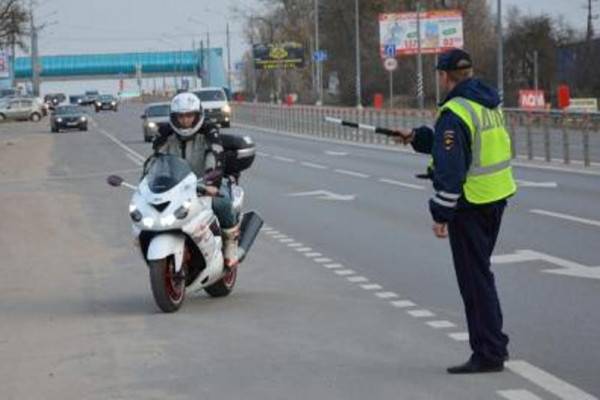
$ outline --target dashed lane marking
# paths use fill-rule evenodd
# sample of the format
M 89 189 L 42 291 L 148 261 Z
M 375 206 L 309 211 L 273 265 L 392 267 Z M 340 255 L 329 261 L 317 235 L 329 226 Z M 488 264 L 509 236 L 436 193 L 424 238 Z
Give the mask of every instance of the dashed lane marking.
M 370 175 L 354 171 L 352 171 L 341 169 L 335 169 L 334 171 L 340 174 L 346 175 L 359 178 L 368 178 L 371 176 Z
M 318 164 L 309 162 L 301 162 L 301 165 L 311 168 L 323 170 L 328 169 L 328 167 L 323 165 Z
M 408 314 L 416 318 L 428 318 L 433 317 L 436 315 L 434 313 L 428 310 L 423 309 L 419 309 L 417 310 L 411 310 L 407 311 Z
M 334 273 L 340 276 L 344 276 L 353 275 L 355 274 L 355 271 L 348 269 L 343 269 L 341 270 L 335 270 Z
M 521 389 L 517 390 L 507 390 L 497 391 L 498 395 L 508 400 L 542 400 L 542 399 L 529 391 Z
M 430 321 L 426 322 L 427 325 L 435 329 L 442 329 L 455 328 L 456 326 L 455 324 L 449 321 L 445 320 L 436 320 L 434 321 Z
M 416 305 L 415 303 L 409 300 L 398 300 L 396 301 L 391 301 L 390 304 L 397 308 L 404 308 L 415 307 Z
M 380 292 L 375 294 L 378 298 L 383 299 L 391 299 L 400 297 L 397 294 L 393 292 Z
M 380 178 L 378 181 L 382 183 L 390 184 L 391 185 L 420 190 L 426 190 L 425 186 L 407 183 L 394 180 L 385 178 Z
M 456 341 L 463 342 L 469 341 L 469 336 L 468 332 L 455 332 L 453 333 L 449 333 L 448 336 L 452 339 Z

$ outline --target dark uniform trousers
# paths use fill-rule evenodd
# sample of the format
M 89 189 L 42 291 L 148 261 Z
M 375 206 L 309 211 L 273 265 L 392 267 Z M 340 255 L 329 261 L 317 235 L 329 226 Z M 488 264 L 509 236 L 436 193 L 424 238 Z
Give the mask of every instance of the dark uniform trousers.
M 452 221 L 448 224 L 449 236 L 457 279 L 464 305 L 467 319 L 470 345 L 473 351 L 473 356 L 482 360 L 495 362 L 504 360 L 508 358 L 507 346 L 509 339 L 507 335 L 502 332 L 503 318 L 495 283 L 494 276 L 491 270 L 490 259 L 496 243 L 506 202 L 506 200 L 472 208 L 458 209 Z

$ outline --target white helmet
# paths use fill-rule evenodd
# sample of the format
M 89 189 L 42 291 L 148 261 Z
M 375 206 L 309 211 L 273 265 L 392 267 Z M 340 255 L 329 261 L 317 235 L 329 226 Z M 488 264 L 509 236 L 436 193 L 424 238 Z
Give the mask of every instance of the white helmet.
M 181 93 L 177 95 L 172 99 L 170 107 L 170 124 L 174 131 L 183 138 L 190 138 L 196 133 L 203 123 L 204 117 L 203 109 L 199 98 L 195 94 L 186 92 L 187 93 Z M 177 116 L 180 114 L 188 114 L 191 113 L 195 113 L 193 124 L 188 128 L 182 127 L 179 123 Z

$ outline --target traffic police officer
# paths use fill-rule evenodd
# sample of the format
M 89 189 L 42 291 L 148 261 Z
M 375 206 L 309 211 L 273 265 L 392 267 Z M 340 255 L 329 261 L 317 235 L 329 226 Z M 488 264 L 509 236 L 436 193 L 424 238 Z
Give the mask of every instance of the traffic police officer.
M 441 84 L 448 94 L 440 106 L 434 130 L 427 127 L 419 127 L 410 132 L 404 131 L 406 138 L 404 144 L 410 143 L 417 152 L 431 154 L 432 160 L 429 170 L 429 176 L 433 181 L 435 195 L 429 200 L 429 208 L 434 221 L 433 230 L 436 237 L 443 238 L 449 237 L 457 279 L 466 314 L 472 354 L 467 363 L 446 369 L 452 374 L 502 371 L 508 356 L 507 346 L 509 339 L 503 331 L 503 317 L 493 275 L 490 268 L 490 259 L 498 236 L 502 217 L 508 198 L 517 191 L 510 164 L 512 153 L 509 133 L 506 128 L 498 92 L 481 81 L 473 78 L 472 60 L 468 53 L 459 49 L 452 49 L 440 55 L 437 68 Z

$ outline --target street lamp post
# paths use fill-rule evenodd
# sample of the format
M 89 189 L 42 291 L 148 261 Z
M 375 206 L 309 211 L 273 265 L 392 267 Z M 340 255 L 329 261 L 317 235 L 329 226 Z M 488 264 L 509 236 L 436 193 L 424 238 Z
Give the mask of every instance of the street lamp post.
M 323 103 L 323 95 L 322 86 L 323 88 L 322 79 L 322 62 L 316 53 L 320 53 L 319 27 L 319 0 L 315 0 L 315 53 L 314 57 L 316 64 L 316 75 L 317 97 L 318 97 L 317 104 L 320 107 Z
M 503 39 L 502 16 L 502 0 L 497 0 L 497 39 L 498 43 L 497 66 L 497 71 L 498 75 L 497 79 L 498 91 L 501 102 L 503 103 L 504 99 L 504 85 L 503 62 L 504 51 L 503 48 Z
M 419 111 L 424 109 L 424 99 L 423 76 L 423 61 L 422 57 L 421 34 L 421 25 L 420 21 L 421 17 L 421 6 L 420 1 L 416 1 L 416 12 L 417 34 L 417 48 L 418 52 L 417 57 L 417 99 Z
M 355 0 L 355 25 L 356 47 L 356 94 L 357 108 L 360 109 L 362 108 L 361 97 L 362 90 L 361 89 L 361 75 L 360 52 L 360 27 L 359 20 L 360 16 L 359 11 L 359 0 Z

